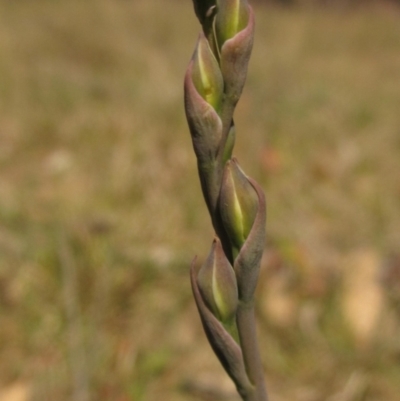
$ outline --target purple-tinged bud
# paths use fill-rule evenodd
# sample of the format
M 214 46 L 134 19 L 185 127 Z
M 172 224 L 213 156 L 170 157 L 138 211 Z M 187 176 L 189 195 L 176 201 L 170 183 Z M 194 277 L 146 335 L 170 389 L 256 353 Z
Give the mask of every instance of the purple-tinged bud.
M 223 92 L 223 87 L 224 85 L 222 76 L 219 65 L 210 47 L 208 42 L 203 33 L 201 33 L 196 48 L 193 59 L 192 80 L 198 92 L 203 98 L 208 103 L 217 111 L 219 110 L 221 103 Z
M 248 20 L 248 5 L 246 0 L 219 0 L 217 3 L 217 12 L 215 22 L 215 27 L 217 39 L 220 49 L 226 41 L 234 36 L 246 27 Z
M 227 259 L 224 253 L 219 239 L 217 237 L 213 243 L 211 251 L 207 259 L 199 271 L 197 277 L 197 283 L 205 303 L 217 318 L 223 322 L 230 322 L 234 317 L 236 312 L 238 301 L 238 292 L 235 274 L 233 268 Z
M 253 11 L 251 7 L 247 5 L 248 13 L 247 23 L 246 23 L 245 27 L 223 43 L 220 50 L 220 66 L 225 85 L 224 89 L 227 100 L 231 102 L 235 106 L 241 95 L 246 78 L 248 65 L 251 54 L 253 44 L 255 23 Z
M 234 262 L 234 269 L 237 281 L 239 294 L 239 299 L 245 302 L 250 301 L 253 297 L 254 292 L 257 284 L 261 260 L 265 243 L 266 204 L 265 201 L 265 197 L 261 187 L 253 179 L 248 178 L 249 182 L 252 186 L 258 197 L 258 203 L 257 212 L 250 233 L 249 233 L 246 241 L 241 248 Z
M 258 197 L 257 193 L 251 184 L 248 178 L 241 169 L 235 159 L 228 161 L 225 167 L 222 180 L 220 198 L 220 212 L 223 224 L 233 247 L 237 254 L 247 238 L 252 228 L 258 209 Z
M 203 326 L 209 341 L 213 349 L 226 371 L 235 383 L 237 388 L 242 390 L 247 393 L 252 392 L 253 386 L 248 377 L 246 371 L 242 351 L 238 344 L 220 321 L 214 315 L 205 303 L 197 282 L 197 271 L 195 265 L 196 258 L 192 263 L 190 271 L 190 276 L 193 293 Z
M 214 216 L 220 189 L 220 183 L 221 169 L 218 165 L 217 158 L 221 142 L 223 125 L 220 117 L 217 113 L 213 106 L 208 103 L 199 93 L 193 81 L 194 58 L 189 64 L 185 77 L 184 87 L 185 93 L 185 111 L 191 135 L 194 150 L 197 157 L 200 180 L 204 196 L 211 215 Z
M 195 152 L 200 164 L 208 164 L 215 159 L 219 148 L 222 134 L 222 121 L 212 105 L 211 105 L 200 95 L 193 82 L 193 76 L 194 60 L 191 60 L 186 73 L 185 80 L 185 110 L 191 134 Z

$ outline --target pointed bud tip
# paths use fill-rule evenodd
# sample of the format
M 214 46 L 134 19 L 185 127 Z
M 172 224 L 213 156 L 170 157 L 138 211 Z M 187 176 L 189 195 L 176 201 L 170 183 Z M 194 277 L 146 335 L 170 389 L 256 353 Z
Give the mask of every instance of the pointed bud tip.
M 233 37 L 247 26 L 249 14 L 249 7 L 246 0 L 232 0 L 228 1 L 221 1 L 218 5 L 218 11 L 216 17 L 216 22 L 215 24 L 217 37 L 220 48 L 222 47 L 225 42 Z
M 236 312 L 238 300 L 238 293 L 235 274 L 232 267 L 224 254 L 220 241 L 217 237 L 213 243 L 209 256 L 199 271 L 197 277 L 197 282 L 202 296 L 206 304 L 216 317 L 222 321 L 230 321 L 234 316 Z
M 226 231 L 234 248 L 238 251 L 247 239 L 253 225 L 258 209 L 258 195 L 248 178 L 240 167 L 236 159 L 229 160 L 225 167 L 222 181 L 220 199 L 220 211 L 223 223 Z
M 206 102 L 213 106 L 214 110 L 219 110 L 221 103 L 223 92 L 223 80 L 219 65 L 212 51 L 208 42 L 203 33 L 201 33 L 199 37 L 195 52 L 193 57 L 192 80 L 198 92 Z

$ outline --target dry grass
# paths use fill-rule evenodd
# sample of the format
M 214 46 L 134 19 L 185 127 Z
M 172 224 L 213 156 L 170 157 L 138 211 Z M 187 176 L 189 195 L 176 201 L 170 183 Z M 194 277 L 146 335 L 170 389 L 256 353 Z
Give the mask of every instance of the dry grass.
M 123 0 L 1 1 L 0 6 L 0 397 L 2 401 L 83 401 L 222 400 L 234 390 L 206 344 L 190 292 L 187 268 L 193 255 L 206 256 L 213 235 L 200 191 L 182 104 L 182 79 L 199 30 L 189 1 Z M 245 170 L 265 187 L 269 203 L 269 243 L 259 289 L 260 338 L 272 400 L 317 401 L 397 401 L 400 388 L 398 316 L 375 280 L 388 253 L 399 249 L 400 234 L 400 10 L 382 5 L 354 11 L 257 8 L 256 41 L 246 89 L 236 114 L 238 137 L 236 152 Z

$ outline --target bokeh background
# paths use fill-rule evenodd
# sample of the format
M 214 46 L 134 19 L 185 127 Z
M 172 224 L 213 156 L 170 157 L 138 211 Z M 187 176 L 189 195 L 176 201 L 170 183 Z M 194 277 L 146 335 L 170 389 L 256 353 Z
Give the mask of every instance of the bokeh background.
M 237 400 L 234 389 L 206 342 L 191 294 L 187 269 L 195 254 L 202 262 L 208 253 L 213 234 L 198 182 L 196 164 L 183 111 L 183 77 L 200 29 L 189 0 L 15 0 L 0 0 L 0 401 L 153 401 Z M 268 201 L 268 236 L 257 295 L 259 337 L 271 401 L 398 401 L 400 392 L 400 213 L 400 11 L 399 2 L 331 1 L 259 1 L 254 3 L 257 21 L 256 36 L 247 84 L 235 115 L 238 136 L 235 153 L 245 171 L 264 187 Z

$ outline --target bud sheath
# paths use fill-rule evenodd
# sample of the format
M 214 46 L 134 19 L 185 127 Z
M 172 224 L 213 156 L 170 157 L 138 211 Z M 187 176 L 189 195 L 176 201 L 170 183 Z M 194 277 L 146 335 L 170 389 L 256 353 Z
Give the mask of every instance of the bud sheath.
M 223 80 L 219 65 L 210 47 L 208 42 L 203 33 L 201 33 L 198 42 L 194 55 L 194 60 L 192 72 L 192 76 L 193 82 L 198 92 L 206 102 L 213 106 L 214 109 L 218 111 L 220 107 L 223 93 Z
M 208 307 L 219 320 L 223 322 L 227 322 L 232 321 L 236 312 L 238 301 L 238 292 L 234 270 L 227 259 L 224 253 L 219 239 L 217 237 L 213 243 L 211 251 L 203 266 L 199 270 L 197 278 L 197 283 L 203 298 Z
M 216 29 L 217 40 L 220 47 L 221 48 L 226 40 L 230 39 L 240 31 L 246 27 L 248 19 L 248 5 L 246 0 L 219 0 L 217 6 L 218 12 L 217 12 L 215 25 Z
M 237 254 L 249 235 L 257 213 L 258 207 L 258 197 L 256 192 L 246 176 L 237 163 L 236 159 L 232 159 L 226 164 L 223 176 L 220 197 L 220 212 L 224 227 L 228 235 L 232 245 Z

